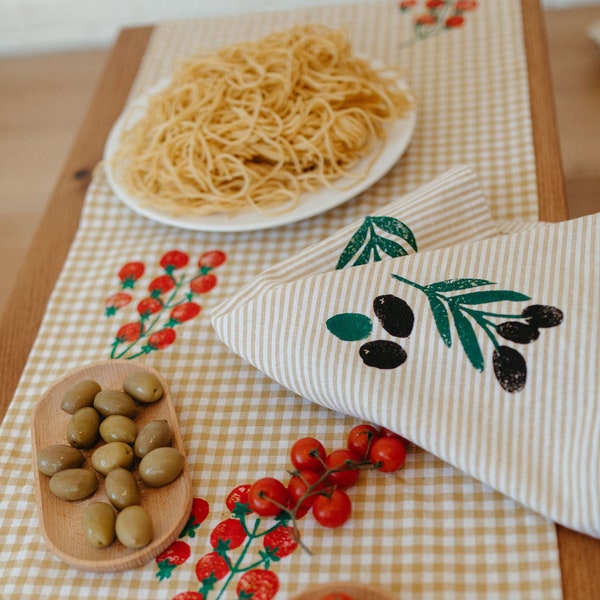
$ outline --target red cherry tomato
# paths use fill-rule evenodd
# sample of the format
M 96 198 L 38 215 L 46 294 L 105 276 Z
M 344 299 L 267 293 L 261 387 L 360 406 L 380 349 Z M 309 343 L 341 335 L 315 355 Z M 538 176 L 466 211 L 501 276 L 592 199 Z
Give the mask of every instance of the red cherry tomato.
M 328 470 L 333 468 L 334 472 L 328 474 L 327 479 L 328 483 L 344 489 L 355 485 L 359 477 L 359 470 L 346 464 L 349 462 L 356 463 L 356 458 L 350 450 L 344 449 L 340 449 L 332 452 L 326 457 L 325 462 Z M 344 468 L 342 470 L 336 470 Z
M 294 537 L 294 531 L 292 527 L 282 525 L 266 534 L 263 540 L 263 545 L 265 549 L 269 548 L 277 557 L 282 558 L 294 552 L 298 546 L 298 542 Z
M 295 468 L 299 470 L 310 470 L 318 472 L 324 472 L 324 462 L 326 455 L 326 451 L 321 442 L 314 438 L 310 437 L 298 439 L 291 448 L 290 455 L 291 461 Z
M 238 519 L 230 518 L 219 523 L 213 530 L 210 536 L 210 543 L 212 547 L 216 549 L 220 542 L 228 543 L 227 549 L 234 549 L 240 546 L 245 540 L 247 535 L 241 522 Z
M 141 337 L 142 331 L 142 325 L 138 321 L 133 323 L 128 323 L 122 326 L 118 331 L 116 335 L 119 342 L 133 342 L 137 340 Z
M 121 280 L 124 288 L 133 288 L 136 281 L 144 274 L 145 268 L 144 264 L 140 262 L 130 262 L 123 265 L 118 274 L 119 279 Z
M 288 491 L 282 482 L 272 477 L 266 477 L 258 480 L 252 485 L 248 493 L 248 502 L 252 510 L 260 516 L 275 516 L 279 514 L 281 510 L 281 506 L 286 506 L 289 498 Z
M 339 489 L 335 489 L 328 495 L 319 495 L 316 499 L 312 509 L 313 515 L 318 523 L 325 527 L 332 528 L 336 528 L 342 525 L 348 520 L 351 515 L 352 508 L 350 499 L 344 491 Z
M 148 287 L 148 291 L 150 292 L 152 297 L 157 297 L 173 289 L 176 285 L 175 281 L 171 275 L 162 275 L 152 280 Z
M 216 276 L 211 273 L 200 275 L 190 282 L 190 288 L 193 293 L 199 294 L 203 294 L 208 292 L 214 288 L 217 284 L 217 280 Z
M 226 254 L 219 250 L 212 250 L 202 254 L 198 261 L 198 267 L 204 267 L 215 268 L 219 266 L 225 262 L 226 258 Z
M 210 578 L 215 578 L 219 580 L 226 576 L 230 571 L 229 567 L 224 558 L 215 552 L 210 552 L 198 560 L 195 567 L 195 571 L 197 578 L 201 583 Z
M 367 424 L 361 424 L 352 428 L 347 437 L 347 444 L 348 448 L 353 454 L 357 460 L 364 460 L 368 456 L 368 451 L 374 440 L 379 437 L 379 432 L 374 426 Z
M 162 301 L 158 298 L 146 297 L 139 302 L 137 306 L 137 310 L 140 315 L 144 317 L 148 317 L 152 314 L 155 314 L 161 311 L 163 307 Z
M 243 574 L 239 581 L 236 590 L 239 597 L 250 598 L 253 600 L 273 600 L 279 589 L 279 580 L 276 574 L 272 571 L 261 569 L 253 569 Z
M 370 461 L 382 472 L 394 472 L 404 465 L 406 457 L 406 450 L 404 445 L 400 439 L 393 437 L 382 437 L 375 441 L 370 451 L 369 456 Z
M 294 475 L 293 475 L 288 483 L 288 490 L 291 508 L 296 507 L 297 503 L 307 491 L 310 486 L 313 492 L 323 488 L 323 484 L 316 485 L 321 477 L 321 475 L 315 471 L 303 470 Z M 308 495 L 302 503 L 302 507 L 311 507 L 317 495 Z
M 152 334 L 148 339 L 148 346 L 153 349 L 158 350 L 163 349 L 173 344 L 176 338 L 176 333 L 174 329 L 170 328 L 164 328 Z
M 188 255 L 184 252 L 177 250 L 171 250 L 173 251 L 166 252 L 161 258 L 159 262 L 160 266 L 168 272 L 170 273 L 174 270 L 179 269 L 187 265 L 189 259 Z
M 225 503 L 227 508 L 231 511 L 235 509 L 237 504 L 248 504 L 248 495 L 251 485 L 249 484 L 243 484 L 239 485 L 235 488 L 227 495 Z
M 170 314 L 170 319 L 177 323 L 181 323 L 192 319 L 198 315 L 201 310 L 201 306 L 194 302 L 185 302 L 178 305 L 173 308 Z

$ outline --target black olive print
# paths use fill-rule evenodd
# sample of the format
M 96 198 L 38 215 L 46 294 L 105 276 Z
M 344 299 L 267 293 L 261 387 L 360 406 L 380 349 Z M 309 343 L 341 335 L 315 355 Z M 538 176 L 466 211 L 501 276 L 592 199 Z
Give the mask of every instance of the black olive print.
M 497 333 L 504 338 L 510 341 L 521 344 L 527 344 L 538 339 L 539 335 L 539 330 L 530 323 L 525 323 L 518 321 L 508 321 L 498 325 L 496 329 Z
M 561 310 L 553 306 L 543 305 L 530 305 L 523 310 L 522 314 L 532 326 L 539 328 L 547 328 L 554 327 L 562 323 L 563 319 L 563 314 Z
M 368 366 L 375 367 L 381 369 L 393 369 L 403 364 L 407 358 L 407 353 L 400 345 L 392 341 L 384 340 L 376 340 L 365 343 L 360 347 L 359 354 L 363 361 Z
M 527 370 L 525 359 L 517 350 L 507 346 L 499 346 L 493 353 L 493 367 L 496 378 L 503 389 L 512 393 L 521 391 L 526 384 Z
M 414 324 L 414 314 L 411 308 L 403 299 L 391 294 L 387 294 L 376 297 L 373 302 L 373 309 L 383 328 L 391 335 L 397 337 L 406 338 L 411 334 Z

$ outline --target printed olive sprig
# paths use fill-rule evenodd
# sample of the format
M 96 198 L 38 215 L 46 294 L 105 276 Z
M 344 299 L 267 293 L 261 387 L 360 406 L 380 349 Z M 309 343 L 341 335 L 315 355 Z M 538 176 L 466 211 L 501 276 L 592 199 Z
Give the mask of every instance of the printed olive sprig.
M 486 279 L 468 278 L 449 279 L 423 285 L 394 274 L 393 278 L 417 289 L 425 294 L 438 331 L 445 345 L 450 348 L 453 344 L 453 330 L 471 364 L 478 371 L 484 371 L 485 359 L 474 327 L 480 327 L 493 344 L 492 363 L 495 376 L 502 388 L 511 393 L 521 391 L 525 386 L 527 378 L 527 366 L 524 356 L 514 348 L 501 343 L 499 338 L 518 344 L 528 344 L 537 340 L 540 334 L 540 329 L 558 326 L 563 320 L 563 311 L 553 306 L 536 304 L 528 305 L 518 313 L 506 313 L 486 309 L 481 306 L 502 302 L 521 302 L 531 300 L 529 296 L 517 291 L 501 289 L 482 290 L 478 288 L 497 284 Z M 410 306 L 402 299 L 391 294 L 376 296 L 373 305 L 374 312 L 385 331 L 395 337 L 406 338 L 411 334 L 414 324 L 414 314 Z M 379 339 L 364 343 L 359 350 L 359 354 L 365 365 L 382 369 L 393 369 L 405 363 L 407 359 L 406 351 L 395 341 Z M 358 313 L 339 313 L 326 320 L 326 327 L 331 333 L 343 341 L 357 341 L 366 339 L 373 333 L 373 321 L 369 316 Z
M 370 262 L 377 262 L 381 260 L 382 254 L 391 257 L 399 257 L 407 255 L 409 251 L 405 247 L 405 243 L 417 253 L 417 244 L 415 236 L 409 227 L 394 217 L 384 216 L 367 216 L 360 227 L 353 235 L 339 257 L 336 270 L 344 269 L 354 259 L 352 266 L 364 265 Z M 396 241 L 395 237 L 402 242 Z
M 439 333 L 446 346 L 452 347 L 451 323 L 453 325 L 463 349 L 473 367 L 480 371 L 484 371 L 484 357 L 473 325 L 479 326 L 491 341 L 494 347 L 492 361 L 495 376 L 502 388 L 509 392 L 519 392 L 525 387 L 527 376 L 526 360 L 518 350 L 500 343 L 497 336 L 518 344 L 527 344 L 539 339 L 539 329 L 557 326 L 563 321 L 563 312 L 556 307 L 536 304 L 525 307 L 520 313 L 503 313 L 477 308 L 477 306 L 506 301 L 514 302 L 529 301 L 530 297 L 522 293 L 511 290 L 473 290 L 480 287 L 497 284 L 488 280 L 471 278 L 448 279 L 427 285 L 422 285 L 397 275 L 391 275 L 397 280 L 412 286 L 423 292 L 426 296 Z M 504 319 L 500 324 L 493 319 Z

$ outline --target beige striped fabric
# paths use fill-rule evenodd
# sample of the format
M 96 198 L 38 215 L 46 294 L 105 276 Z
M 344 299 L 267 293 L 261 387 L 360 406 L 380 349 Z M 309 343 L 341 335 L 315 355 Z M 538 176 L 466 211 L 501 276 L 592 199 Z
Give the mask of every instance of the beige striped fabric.
M 244 303 L 239 296 L 229 311 L 215 310 L 213 325 L 223 341 L 257 368 L 292 391 L 323 406 L 386 426 L 459 468 L 558 523 L 600 537 L 600 464 L 597 460 L 600 428 L 599 313 L 596 302 L 600 294 L 600 215 L 563 223 L 447 248 L 299 278 L 291 283 L 273 285 L 273 268 L 270 273 L 270 285 Z M 390 303 L 388 313 L 377 313 L 377 297 L 403 299 L 413 311 L 414 326 L 409 334 L 394 333 L 390 319 L 408 319 L 405 307 Z M 347 331 L 355 319 L 362 327 L 367 319 L 373 323 L 370 331 L 352 337 Z M 387 351 L 404 347 L 406 361 L 398 366 Z M 286 261 L 283 273 L 293 271 L 293 263 Z M 336 316 L 347 329 L 334 325 Z
M 413 247 L 403 239 L 403 248 L 407 254 L 494 236 L 502 232 L 493 220 L 479 182 L 471 168 L 457 165 L 429 183 L 420 187 L 393 203 L 372 213 L 374 217 L 383 216 L 394 218 L 407 225 L 414 235 L 416 242 Z M 323 240 L 267 270 L 214 310 L 212 314 L 217 317 L 269 288 L 287 281 L 293 281 L 312 274 L 334 270 L 341 254 L 352 235 L 364 223 L 364 217 Z M 532 226 L 539 226 L 539 222 L 532 222 Z M 389 256 L 384 253 L 382 258 Z

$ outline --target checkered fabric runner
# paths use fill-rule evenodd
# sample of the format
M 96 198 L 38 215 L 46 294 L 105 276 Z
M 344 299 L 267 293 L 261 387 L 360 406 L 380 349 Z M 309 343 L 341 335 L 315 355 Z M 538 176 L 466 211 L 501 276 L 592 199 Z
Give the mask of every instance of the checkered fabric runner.
M 0 501 L 0 598 L 149 598 L 170 600 L 185 591 L 199 591 L 200 560 L 213 550 L 209 537 L 215 526 L 232 515 L 224 502 L 231 489 L 264 476 L 286 478 L 290 445 L 301 436 L 317 436 L 329 450 L 344 446 L 347 432 L 358 421 L 296 397 L 230 352 L 217 338 L 210 323 L 210 311 L 267 268 L 425 184 L 457 164 L 467 164 L 477 176 L 494 220 L 520 222 L 537 220 L 537 193 L 519 0 L 484 1 L 466 15 L 464 25 L 408 46 L 402 44 L 414 34 L 412 15 L 400 11 L 396 2 L 378 1 L 161 24 L 155 29 L 132 91 L 132 98 L 171 71 L 175 59 L 247 39 L 253 39 L 302 21 L 346 28 L 356 50 L 403 70 L 418 99 L 418 124 L 409 150 L 387 176 L 359 197 L 321 216 L 280 228 L 238 233 L 203 233 L 167 227 L 134 214 L 110 192 L 101 168 L 96 171 L 85 200 L 80 227 L 54 291 L 24 373 L 1 428 Z M 210 272 L 217 278 L 194 298 L 203 307 L 199 315 L 176 328 L 176 340 L 167 347 L 143 353 L 136 358 L 159 370 L 170 383 L 192 477 L 194 496 L 208 504 L 208 513 L 192 534 L 179 539 L 186 548 L 163 578 L 156 560 L 134 571 L 102 575 L 71 569 L 48 550 L 40 533 L 35 504 L 29 430 L 33 406 L 51 383 L 70 369 L 123 352 L 125 359 L 135 356 L 141 345 L 115 345 L 119 330 L 139 317 L 135 307 L 162 273 L 161 258 L 173 249 L 187 256 L 190 262 L 176 271 L 178 277 L 188 277 L 204 253 L 218 251 L 226 260 Z M 287 599 L 313 584 L 344 580 L 372 583 L 400 598 L 561 598 L 561 586 L 555 525 L 416 447 L 410 446 L 406 467 L 393 476 L 366 471 L 351 492 L 354 515 L 341 529 L 326 530 L 307 515 L 299 524 L 312 555 L 299 548 L 267 566 L 280 582 L 277 598 Z M 204 599 L 245 597 L 236 590 L 241 573 L 219 592 L 228 578 L 221 579 Z M 143 264 L 143 272 L 133 271 L 132 287 L 123 290 L 122 268 L 133 263 Z M 246 560 L 259 560 L 263 542 L 257 539 Z M 117 306 L 116 293 L 129 294 L 129 304 Z

